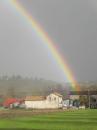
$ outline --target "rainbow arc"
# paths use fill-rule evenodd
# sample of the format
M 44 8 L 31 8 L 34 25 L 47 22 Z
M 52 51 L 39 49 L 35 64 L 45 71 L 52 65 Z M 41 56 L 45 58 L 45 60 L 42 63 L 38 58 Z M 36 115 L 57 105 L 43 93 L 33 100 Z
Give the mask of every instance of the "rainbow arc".
M 54 43 L 47 33 L 44 31 L 43 26 L 42 28 L 39 24 L 32 15 L 31 16 L 29 12 L 27 12 L 27 11 L 20 3 L 18 0 L 9 0 L 10 6 L 11 4 L 12 8 L 13 6 L 17 13 L 18 13 L 23 17 L 25 18 L 26 22 L 28 22 L 30 25 L 33 31 L 34 30 L 35 30 L 38 36 L 43 40 L 43 44 L 47 44 L 46 45 L 48 48 L 51 54 L 56 61 L 60 68 L 63 72 L 68 81 L 71 85 L 73 90 L 77 90 L 78 92 L 79 88 L 79 87 L 74 77 L 74 75 L 73 75 L 69 66 L 67 63 L 66 59 L 65 61 L 64 59 L 59 52 L 57 48 L 56 48 Z

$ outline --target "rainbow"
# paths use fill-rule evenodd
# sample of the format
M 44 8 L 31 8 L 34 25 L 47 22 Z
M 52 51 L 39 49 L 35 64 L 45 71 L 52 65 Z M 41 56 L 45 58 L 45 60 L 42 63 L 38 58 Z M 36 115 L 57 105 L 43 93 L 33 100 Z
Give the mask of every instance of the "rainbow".
M 31 26 L 32 29 L 36 31 L 37 35 L 43 40 L 43 44 L 47 44 L 46 45 L 48 48 L 51 54 L 58 64 L 60 68 L 63 72 L 65 75 L 65 76 L 70 84 L 71 84 L 73 90 L 77 90 L 78 92 L 79 88 L 79 87 L 69 67 L 66 61 L 65 59 L 64 61 L 64 59 L 59 52 L 57 48 L 56 48 L 54 43 L 48 35 L 44 30 L 35 19 L 32 15 L 30 15 L 24 7 L 20 4 L 18 0 L 8 0 L 8 1 L 10 4 L 16 11 L 17 12 L 23 17 L 27 20 L 25 21 L 28 22 Z

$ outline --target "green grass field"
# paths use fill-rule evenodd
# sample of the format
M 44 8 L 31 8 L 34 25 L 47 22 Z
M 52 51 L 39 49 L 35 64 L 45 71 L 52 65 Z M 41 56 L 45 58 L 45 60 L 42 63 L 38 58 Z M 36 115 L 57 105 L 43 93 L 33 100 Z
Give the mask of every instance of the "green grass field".
M 52 113 L 48 114 L 40 115 L 35 115 L 28 117 L 18 117 L 0 119 L 0 128 L 8 128 L 14 130 L 14 128 L 24 128 L 28 130 L 97 130 L 97 110 L 93 110 L 93 109 L 91 110 L 82 110 L 63 112 Z

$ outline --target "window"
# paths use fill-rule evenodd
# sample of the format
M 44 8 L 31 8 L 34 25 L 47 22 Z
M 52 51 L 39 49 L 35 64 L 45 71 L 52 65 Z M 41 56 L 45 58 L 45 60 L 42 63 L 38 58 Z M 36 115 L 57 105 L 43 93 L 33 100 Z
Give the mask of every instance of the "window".
M 56 101 L 56 97 L 54 97 L 54 101 Z

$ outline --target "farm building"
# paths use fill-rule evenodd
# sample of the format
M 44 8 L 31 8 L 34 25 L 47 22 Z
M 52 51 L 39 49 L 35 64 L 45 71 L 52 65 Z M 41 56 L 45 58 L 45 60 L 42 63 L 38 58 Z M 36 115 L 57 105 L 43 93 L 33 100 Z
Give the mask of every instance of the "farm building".
M 63 107 L 69 108 L 71 106 L 72 108 L 73 104 L 73 100 L 69 99 L 64 99 L 63 102 Z
M 24 102 L 24 100 L 23 99 L 9 98 L 8 98 L 4 101 L 3 106 L 6 108 L 21 108 L 23 106 Z
M 50 109 L 57 108 L 62 108 L 62 103 L 63 99 L 62 101 L 62 95 L 61 95 L 58 93 L 52 93 L 47 96 L 27 96 L 25 99 L 25 104 L 26 108 L 39 109 L 46 109 L 46 108 L 48 109 L 52 108 Z

